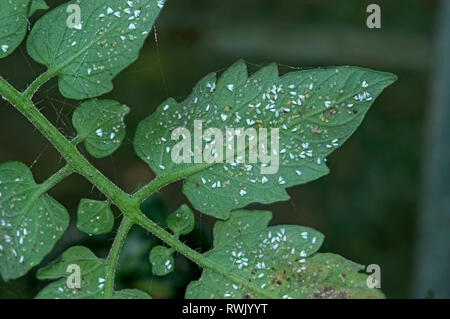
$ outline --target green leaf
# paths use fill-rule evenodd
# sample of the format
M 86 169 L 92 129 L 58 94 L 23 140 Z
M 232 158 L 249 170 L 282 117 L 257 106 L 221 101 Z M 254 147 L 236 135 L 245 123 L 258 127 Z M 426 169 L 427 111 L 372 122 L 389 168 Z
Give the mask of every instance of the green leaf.
M 105 298 L 105 294 L 106 270 L 108 265 L 104 259 L 100 259 L 87 248 L 82 246 L 74 246 L 65 251 L 58 259 L 48 266 L 38 271 L 37 278 L 41 280 L 58 279 L 45 287 L 39 292 L 36 298 L 41 299 L 90 299 Z M 151 297 L 140 291 L 127 289 L 113 292 L 113 298 L 118 299 L 128 299 L 132 298 L 147 299 Z M 74 265 L 78 266 L 80 270 L 80 288 L 73 288 L 69 287 L 68 283 L 73 283 L 70 277 L 74 274 L 73 270 L 69 266 L 73 267 Z
M 3 58 L 11 54 L 20 44 L 26 35 L 28 23 L 28 17 L 32 15 L 36 10 L 45 9 L 42 5 L 43 0 L 2 0 L 0 3 L 0 58 Z
M 88 0 L 78 0 L 65 3 L 54 9 L 41 18 L 34 26 L 27 40 L 27 49 L 32 58 L 38 62 L 47 66 L 50 73 L 59 76 L 59 89 L 63 96 L 74 99 L 82 99 L 99 96 L 112 90 L 113 86 L 112 81 L 115 76 L 137 59 L 138 54 L 156 19 L 165 1 L 155 0 L 100 0 L 96 1 Z M 77 11 L 72 11 L 69 5 L 79 5 L 81 16 L 81 21 L 75 20 Z
M 81 104 L 74 112 L 72 120 L 73 125 L 78 134 L 77 139 L 84 142 L 85 147 L 90 154 L 97 158 L 105 157 L 113 153 L 121 144 L 126 134 L 125 130 L 124 117 L 130 112 L 128 107 L 112 100 L 90 100 Z
M 371 290 L 365 286 L 367 275 L 357 273 L 362 267 L 339 256 L 328 254 L 314 254 L 320 247 L 323 241 L 323 235 L 311 228 L 289 225 L 266 227 L 271 218 L 271 213 L 267 211 L 249 211 L 241 210 L 232 212 L 230 219 L 226 221 L 218 221 L 214 228 L 214 248 L 203 255 L 228 272 L 247 281 L 245 285 L 237 283 L 225 278 L 220 274 L 211 269 L 205 269 L 200 279 L 189 284 L 186 293 L 186 298 L 311 298 L 320 297 L 322 293 L 333 291 L 328 297 L 343 297 L 347 298 L 370 297 L 383 297 L 378 290 Z M 257 287 L 260 291 L 249 288 L 249 284 Z
M 118 291 L 114 292 L 112 299 L 153 299 L 148 294 L 142 291 L 135 289 L 125 289 Z
M 327 174 L 329 170 L 325 162 L 327 156 L 346 141 L 361 123 L 370 106 L 383 89 L 395 81 L 396 75 L 355 67 L 347 66 L 291 72 L 279 77 L 277 66 L 273 64 L 266 66 L 248 78 L 246 66 L 242 60 L 231 66 L 216 82 L 216 73 L 209 74 L 200 81 L 186 100 L 179 103 L 172 99 L 167 100 L 154 113 L 139 124 L 134 143 L 136 152 L 158 176 L 167 180 L 184 179 L 183 191 L 195 208 L 203 213 L 224 219 L 228 218 L 230 211 L 256 202 L 266 204 L 289 199 L 286 188 L 314 180 Z M 194 163 L 193 157 L 202 149 L 193 149 L 191 142 L 190 163 L 175 163 L 172 159 L 172 151 L 179 140 L 171 140 L 172 132 L 178 128 L 186 128 L 194 139 L 194 120 L 202 120 L 204 133 L 208 128 L 219 128 L 225 137 L 225 128 L 243 129 L 254 128 L 279 129 L 279 170 L 272 174 L 261 174 L 263 164 L 259 156 L 257 163 L 249 163 L 248 157 L 237 158 L 237 150 L 216 163 Z M 207 141 L 203 140 L 203 149 L 213 150 L 215 140 Z
M 31 1 L 28 12 L 28 16 L 32 16 L 36 11 L 41 10 L 46 10 L 49 8 L 45 1 L 46 0 L 31 0 Z
M 151 249 L 149 259 L 152 266 L 152 272 L 154 275 L 161 276 L 168 274 L 174 270 L 174 265 L 173 250 L 166 247 L 160 246 L 156 246 Z
M 194 229 L 195 223 L 194 215 L 191 209 L 185 204 L 184 204 L 179 208 L 171 215 L 167 219 L 167 224 L 171 231 L 176 235 L 185 235 L 189 233 Z
M 368 288 L 367 283 L 368 274 L 362 273 L 366 267 L 348 260 L 341 256 L 329 253 L 318 253 L 308 259 L 305 265 L 306 270 L 302 278 L 303 282 L 308 284 L 303 287 L 301 294 L 302 298 L 337 299 L 377 299 L 384 298 L 384 294 L 378 289 Z
M 69 223 L 69 216 L 65 208 L 46 193 L 45 184 L 36 184 L 29 168 L 24 164 L 17 162 L 0 163 L 0 273 L 4 280 L 14 279 L 22 276 L 39 263 L 48 254 L 67 228 Z
M 98 235 L 108 233 L 112 230 L 114 223 L 114 215 L 110 208 L 109 202 L 105 201 L 99 201 L 86 199 L 82 199 L 78 207 L 77 216 L 77 228 L 81 231 L 91 235 Z

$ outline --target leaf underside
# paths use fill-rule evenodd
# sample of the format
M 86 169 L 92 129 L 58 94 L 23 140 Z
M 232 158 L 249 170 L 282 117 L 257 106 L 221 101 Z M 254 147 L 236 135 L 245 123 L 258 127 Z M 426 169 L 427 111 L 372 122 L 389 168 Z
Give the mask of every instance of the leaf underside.
M 11 54 L 20 44 L 26 35 L 28 23 L 28 17 L 32 15 L 37 10 L 47 8 L 43 0 L 2 0 L 0 3 L 0 58 L 3 58 Z
M 98 100 L 94 99 L 82 103 L 73 113 L 72 121 L 73 125 L 77 132 L 79 140 L 84 142 L 85 147 L 89 153 L 96 158 L 102 158 L 112 154 L 122 143 L 126 134 L 125 130 L 124 117 L 129 113 L 130 109 L 126 106 L 112 100 Z
M 154 113 L 139 124 L 134 142 L 136 152 L 158 176 L 172 175 L 184 179 L 183 191 L 194 207 L 203 213 L 222 219 L 227 219 L 231 211 L 255 202 L 266 204 L 290 199 L 285 188 L 309 182 L 327 174 L 329 170 L 325 162 L 327 156 L 346 141 L 361 123 L 370 106 L 383 89 L 395 81 L 396 75 L 355 67 L 347 66 L 291 72 L 279 77 L 276 64 L 270 64 L 249 77 L 244 61 L 238 61 L 217 80 L 214 72 L 200 80 L 187 100 L 179 103 L 172 99 L 162 103 Z M 194 120 L 202 120 L 204 133 L 208 128 L 219 128 L 225 137 L 225 128 L 279 128 L 279 170 L 274 174 L 261 174 L 262 161 L 252 164 L 235 153 L 216 163 L 174 163 L 171 156 L 172 149 L 180 141 L 171 139 L 172 131 L 181 127 L 186 128 L 194 136 Z M 203 140 L 203 146 L 196 149 L 191 148 L 191 159 L 198 152 L 205 150 L 213 152 L 215 139 L 208 141 Z M 224 144 L 223 154 L 227 154 Z
M 29 3 L 28 16 L 32 16 L 36 11 L 41 10 L 46 10 L 49 8 L 45 0 L 31 0 L 31 1 L 30 5 Z
M 41 280 L 46 280 L 59 279 L 44 287 L 35 298 L 39 299 L 100 299 L 105 298 L 106 269 L 108 265 L 104 259 L 100 259 L 87 248 L 82 246 L 74 246 L 65 251 L 60 258 L 47 267 L 43 268 L 38 271 L 37 278 Z M 150 299 L 151 297 L 144 292 L 133 289 L 127 289 L 119 291 L 114 291 L 111 297 L 115 299 Z M 75 265 L 79 267 L 81 276 L 80 288 L 71 288 L 67 282 L 74 284 L 69 277 L 72 273 L 68 270 L 71 265 Z
M 229 272 L 244 279 L 249 283 L 256 286 L 264 291 L 264 295 L 254 291 L 245 285 L 236 283 L 209 269 L 204 270 L 200 279 L 189 284 L 186 291 L 186 298 L 309 298 L 383 298 L 383 294 L 377 289 L 371 289 L 366 286 L 367 275 L 359 272 L 365 268 L 338 255 L 316 253 L 323 241 L 323 235 L 315 230 L 305 227 L 289 225 L 266 227 L 272 216 L 269 211 L 249 211 L 242 210 L 233 212 L 227 221 L 218 221 L 214 228 L 214 248 L 204 255 L 212 261 Z
M 113 228 L 114 224 L 114 215 L 110 208 L 109 202 L 92 200 L 86 199 L 82 199 L 78 207 L 77 214 L 77 228 L 82 231 L 90 235 L 96 235 L 105 234 L 111 232 Z
M 98 96 L 113 90 L 112 79 L 119 73 L 137 59 L 140 50 L 153 25 L 162 7 L 161 1 L 155 0 L 78 0 L 65 3 L 46 14 L 35 24 L 27 40 L 27 51 L 34 60 L 47 66 L 50 72 L 59 76 L 59 89 L 63 96 L 74 99 L 83 99 Z M 81 20 L 79 24 L 69 18 L 72 11 L 67 12 L 68 5 L 77 4 L 80 8 Z
M 172 214 L 167 218 L 167 225 L 172 232 L 177 236 L 181 235 L 185 235 L 189 233 L 194 229 L 195 225 L 195 220 L 194 215 L 191 209 L 185 204 L 179 208 Z
M 156 246 L 152 248 L 150 253 L 149 260 L 152 266 L 152 274 L 159 276 L 163 276 L 170 273 L 174 270 L 174 264 L 173 251 L 166 247 L 160 246 Z
M 31 172 L 27 166 L 18 162 L 9 162 L 0 165 L 0 273 L 4 280 L 14 279 L 23 276 L 33 267 L 39 264 L 42 260 L 51 250 L 67 228 L 69 223 L 69 216 L 65 208 L 42 190 L 42 185 L 36 184 Z

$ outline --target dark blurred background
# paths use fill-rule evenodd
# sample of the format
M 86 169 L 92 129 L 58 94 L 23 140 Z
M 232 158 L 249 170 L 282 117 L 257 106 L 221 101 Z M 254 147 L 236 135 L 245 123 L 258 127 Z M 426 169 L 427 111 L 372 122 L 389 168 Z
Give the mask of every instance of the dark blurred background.
M 434 89 L 442 63 L 436 63 L 436 56 L 449 57 L 450 32 L 438 21 L 450 20 L 447 1 L 417 0 L 374 1 L 276 0 L 169 0 L 156 23 L 157 33 L 150 35 L 141 53 L 140 59 L 116 78 L 114 91 L 104 97 L 112 98 L 131 106 L 132 112 L 127 118 L 127 138 L 121 148 L 109 158 L 91 161 L 123 189 L 130 192 L 154 178 L 152 172 L 133 152 L 132 139 L 138 122 L 150 114 L 168 97 L 184 99 L 199 79 L 209 72 L 222 70 L 241 57 L 248 61 L 250 73 L 273 61 L 280 63 L 280 73 L 286 73 L 294 68 L 335 65 L 355 65 L 398 74 L 399 80 L 378 98 L 361 126 L 350 140 L 327 160 L 332 172 L 327 176 L 311 183 L 287 189 L 292 200 L 271 205 L 252 205 L 251 208 L 263 208 L 274 212 L 273 223 L 288 223 L 312 226 L 327 236 L 322 250 L 337 253 L 364 265 L 377 264 L 381 266 L 381 287 L 388 298 L 429 297 L 450 297 L 450 284 L 448 266 L 450 221 L 438 217 L 450 215 L 448 207 L 435 214 L 424 214 L 430 204 L 424 198 L 427 188 L 427 170 L 436 168 L 427 166 L 429 152 L 442 151 L 439 147 L 430 149 L 433 126 L 428 121 L 434 109 L 432 96 L 447 91 Z M 159 241 L 145 231 L 134 228 L 123 250 L 117 282 L 118 287 L 136 287 L 147 291 L 157 298 L 183 297 L 186 284 L 200 275 L 200 268 L 178 255 L 176 271 L 168 276 L 160 278 L 152 276 L 148 256 L 151 247 Z M 23 162 L 31 167 L 37 181 L 41 182 L 63 165 L 61 157 L 26 119 L 2 100 L 0 104 L 0 162 L 15 160 Z M 74 220 L 78 202 L 81 198 L 102 199 L 102 194 L 79 176 L 71 176 L 49 192 L 67 207 L 72 217 L 71 227 L 43 263 L 48 263 L 68 247 L 77 244 L 89 246 L 98 256 L 105 256 L 112 242 L 111 236 L 87 236 L 76 229 Z M 59 93 L 55 78 L 42 88 L 34 100 L 42 111 L 67 137 L 74 137 L 70 116 L 79 102 L 63 98 Z M 23 44 L 11 57 L 0 61 L 0 74 L 21 90 L 45 69 L 28 57 Z M 166 215 L 188 200 L 181 194 L 181 182 L 167 187 L 143 205 L 148 216 L 163 224 Z M 0 298 L 32 298 L 45 283 L 35 280 L 35 269 L 25 277 L 5 283 L 0 280 Z M 184 239 L 195 249 L 206 251 L 211 245 L 212 218 L 196 214 L 197 226 L 194 232 Z M 381 29 L 368 29 L 366 8 L 371 2 L 381 5 Z M 439 238 L 435 240 L 433 229 L 431 221 L 444 227 Z M 432 273 L 422 262 L 425 257 L 427 263 L 437 267 Z M 450 185 L 440 194 L 449 201 Z M 437 168 L 445 171 L 448 177 L 448 161 Z M 53 7 L 61 2 L 46 0 Z M 31 20 L 35 20 L 44 12 L 38 12 Z M 438 253 L 426 255 L 431 249 Z M 437 44 L 447 42 L 443 48 Z

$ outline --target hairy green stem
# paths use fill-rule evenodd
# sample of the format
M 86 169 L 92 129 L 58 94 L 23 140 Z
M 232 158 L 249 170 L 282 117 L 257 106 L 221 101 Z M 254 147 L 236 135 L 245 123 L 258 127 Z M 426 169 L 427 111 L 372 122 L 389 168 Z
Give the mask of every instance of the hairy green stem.
M 73 169 L 68 165 L 66 165 L 53 175 L 46 180 L 46 181 L 41 184 L 42 190 L 43 194 L 52 188 L 62 180 L 67 177 L 71 175 L 73 173 Z
M 76 137 L 71 140 L 71 143 L 76 146 L 77 145 L 83 141 L 83 140 L 78 134 Z
M 33 205 L 34 200 L 46 193 L 66 177 L 72 174 L 73 173 L 73 169 L 68 165 L 64 166 L 64 167 L 54 174 L 41 184 L 40 183 L 40 188 L 33 194 L 31 199 L 26 206 L 25 205 L 24 211 L 28 211 L 28 210 L 32 204 Z
M 107 262 L 108 266 L 107 271 L 105 286 L 106 295 L 104 296 L 107 298 L 111 298 L 114 290 L 114 279 L 118 264 L 120 252 L 122 248 L 125 241 L 127 235 L 129 231 L 133 225 L 133 221 L 125 215 L 122 220 L 115 237 L 110 251 L 107 258 Z
M 33 81 L 23 93 L 24 96 L 30 99 L 31 99 L 40 87 L 49 80 L 56 75 L 55 74 L 55 73 L 49 70 L 40 75 L 40 76 Z
M 159 176 L 154 179 L 149 183 L 141 188 L 135 193 L 132 196 L 133 199 L 140 204 L 151 195 L 158 190 L 167 185 L 181 179 L 203 170 L 213 165 L 209 163 L 205 163 L 203 164 L 197 165 L 189 169 L 185 170 L 172 174 L 167 174 L 163 176 Z
M 40 77 L 32 85 L 32 89 L 26 90 L 23 95 L 19 92 L 0 76 L 0 94 L 25 116 L 52 144 L 66 160 L 68 165 L 63 171 L 56 173 L 54 178 L 50 178 L 47 186 L 51 186 L 59 178 L 72 170 L 82 175 L 94 185 L 122 211 L 125 217 L 118 234 L 119 238 L 115 240 L 108 259 L 113 262 L 109 270 L 108 292 L 112 293 L 114 275 L 118 256 L 128 231 L 132 224 L 136 223 L 148 230 L 179 252 L 200 266 L 220 274 L 232 281 L 242 285 L 256 293 L 258 297 L 275 297 L 244 279 L 227 271 L 201 254 L 190 248 L 145 216 L 139 209 L 139 204 L 150 194 L 162 187 L 182 177 L 175 174 L 156 179 L 132 196 L 121 190 L 92 165 L 78 150 L 75 145 L 63 136 L 40 112 L 31 101 L 31 97 L 37 89 L 50 75 Z M 201 168 L 196 168 L 190 173 L 194 173 Z

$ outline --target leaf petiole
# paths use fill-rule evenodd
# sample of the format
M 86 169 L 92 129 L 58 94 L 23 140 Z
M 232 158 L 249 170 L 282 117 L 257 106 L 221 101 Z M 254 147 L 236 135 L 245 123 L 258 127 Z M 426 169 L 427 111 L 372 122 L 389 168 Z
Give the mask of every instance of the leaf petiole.
M 125 215 L 122 220 L 115 237 L 111 248 L 107 258 L 107 264 L 108 264 L 106 280 L 105 284 L 106 298 L 111 298 L 114 290 L 114 285 L 115 273 L 117 269 L 119 258 L 119 256 L 127 235 L 129 231 L 133 225 L 133 221 Z

